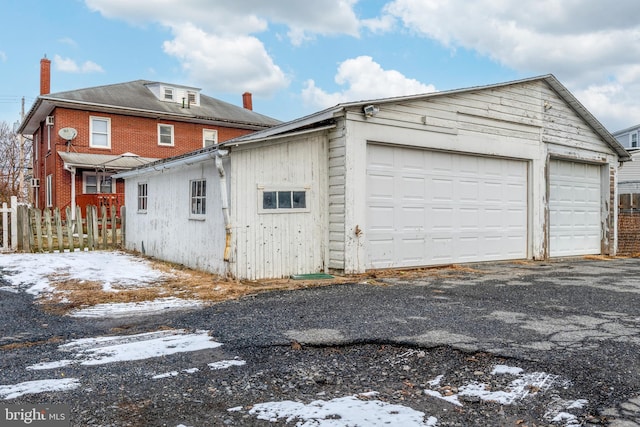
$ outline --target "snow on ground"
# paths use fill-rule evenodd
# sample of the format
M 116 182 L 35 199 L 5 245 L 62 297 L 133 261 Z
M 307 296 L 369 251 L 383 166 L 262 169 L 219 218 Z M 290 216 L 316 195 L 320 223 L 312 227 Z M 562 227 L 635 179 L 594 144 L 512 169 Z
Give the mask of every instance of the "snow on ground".
M 525 373 L 521 368 L 504 365 L 495 365 L 491 373 L 493 375 L 510 375 L 515 377 L 504 390 L 490 390 L 486 384 L 475 382 L 458 387 L 458 393 L 443 395 L 438 391 L 429 389 L 424 390 L 425 394 L 444 400 L 461 408 L 464 404 L 459 400 L 459 396 L 476 397 L 485 401 L 490 401 L 505 405 L 517 404 L 531 394 L 547 391 L 552 387 L 565 387 L 570 383 L 556 375 L 541 372 Z M 553 408 L 548 409 L 544 417 L 549 421 L 562 424 L 567 427 L 572 427 L 579 425 L 577 416 L 570 413 L 569 409 L 581 409 L 586 405 L 587 401 L 583 399 L 573 401 L 557 400 Z M 433 387 L 439 386 L 443 376 L 441 375 L 427 383 Z
M 50 362 L 44 362 L 29 366 L 27 369 L 34 370 L 41 370 L 52 369 L 75 364 L 86 365 L 99 365 L 116 362 L 139 360 L 163 356 L 183 352 L 188 352 L 216 348 L 223 344 L 211 340 L 208 331 L 198 331 L 194 333 L 188 333 L 183 330 L 167 330 L 133 335 L 111 336 L 73 340 L 58 347 L 59 351 L 71 352 L 75 353 L 73 359 L 66 359 Z
M 111 290 L 113 285 L 132 287 L 145 286 L 167 277 L 167 273 L 155 269 L 146 260 L 120 252 L 105 251 L 77 252 L 25 254 L 8 254 L 0 256 L 0 268 L 4 277 L 9 281 L 9 285 L 1 287 L 2 290 L 17 292 L 24 290 L 28 293 L 35 295 L 53 290 L 50 285 L 49 276 L 56 275 L 62 275 L 66 278 L 81 281 L 98 281 L 102 283 L 104 290 Z
M 72 317 L 85 318 L 94 318 L 117 317 L 129 316 L 134 313 L 138 315 L 153 314 L 175 310 L 179 310 L 187 308 L 193 308 L 202 307 L 206 304 L 199 300 L 183 299 L 172 297 L 166 297 L 148 301 L 129 303 L 109 303 L 99 304 L 89 307 L 72 311 L 69 315 Z
M 405 406 L 392 404 L 371 398 L 378 393 L 370 392 L 328 400 L 318 400 L 305 404 L 299 402 L 289 401 L 271 402 L 255 404 L 248 412 L 256 418 L 273 422 L 283 418 L 289 420 L 295 419 L 305 421 L 295 424 L 302 427 L 321 426 L 343 427 L 352 426 L 379 426 L 394 425 L 410 427 L 429 427 L 437 425 L 437 419 L 433 417 L 426 417 L 424 413 Z M 241 411 L 243 407 L 229 408 L 229 411 Z
M 121 288 L 140 288 L 157 284 L 158 281 L 169 278 L 171 274 L 153 268 L 152 264 L 145 259 L 121 252 L 103 251 L 27 254 L 7 254 L 0 256 L 0 270 L 7 284 L 0 284 L 0 290 L 12 292 L 26 292 L 33 295 L 39 295 L 52 292 L 51 278 L 101 283 L 102 289 L 108 292 L 117 292 L 114 286 Z M 168 311 L 202 307 L 204 303 L 198 300 L 167 297 L 148 301 L 132 303 L 116 303 L 100 304 L 70 312 L 71 316 L 81 318 L 100 318 L 155 314 Z
M 63 379 L 48 379 L 24 382 L 12 385 L 0 385 L 0 397 L 6 400 L 16 398 L 28 394 L 35 394 L 45 392 L 65 391 L 74 389 L 80 386 L 80 380 L 73 378 L 67 378 Z

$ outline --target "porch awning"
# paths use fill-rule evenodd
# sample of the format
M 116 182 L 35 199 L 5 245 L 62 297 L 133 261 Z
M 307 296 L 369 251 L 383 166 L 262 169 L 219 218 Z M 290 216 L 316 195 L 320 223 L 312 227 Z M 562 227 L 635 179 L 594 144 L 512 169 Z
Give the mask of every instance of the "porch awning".
M 65 169 L 77 168 L 88 169 L 93 169 L 103 171 L 126 171 L 160 159 L 155 158 L 141 157 L 132 153 L 125 153 L 117 155 L 95 154 L 86 153 L 64 152 L 59 151 L 58 154 L 64 162 Z

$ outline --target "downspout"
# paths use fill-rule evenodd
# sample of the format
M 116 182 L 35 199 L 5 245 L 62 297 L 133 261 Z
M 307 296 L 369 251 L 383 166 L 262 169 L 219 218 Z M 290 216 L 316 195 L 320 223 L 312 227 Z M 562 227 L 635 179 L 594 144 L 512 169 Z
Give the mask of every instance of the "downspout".
M 215 164 L 219 174 L 220 182 L 220 187 L 221 201 L 224 220 L 225 228 L 225 236 L 226 234 L 225 243 L 224 256 L 223 258 L 225 262 L 229 262 L 231 250 L 231 224 L 229 212 L 228 193 L 227 189 L 226 176 L 222 160 L 222 156 L 228 155 L 228 151 L 224 150 L 216 150 Z

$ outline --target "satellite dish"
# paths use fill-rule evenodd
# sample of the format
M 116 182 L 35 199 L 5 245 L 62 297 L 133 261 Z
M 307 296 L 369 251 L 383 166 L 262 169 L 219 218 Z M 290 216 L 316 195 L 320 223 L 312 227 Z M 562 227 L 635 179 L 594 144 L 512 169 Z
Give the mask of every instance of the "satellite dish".
M 69 127 L 65 127 L 65 128 L 60 129 L 58 133 L 60 137 L 68 141 L 70 141 L 74 139 L 77 135 L 77 130 L 73 128 Z

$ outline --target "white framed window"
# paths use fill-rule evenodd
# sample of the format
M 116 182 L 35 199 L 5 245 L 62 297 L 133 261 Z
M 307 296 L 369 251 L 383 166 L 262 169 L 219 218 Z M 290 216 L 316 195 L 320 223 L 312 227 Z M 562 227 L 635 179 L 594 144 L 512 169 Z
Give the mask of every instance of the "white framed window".
M 148 190 L 148 185 L 145 181 L 145 183 L 138 183 L 137 206 L 138 212 L 143 213 L 147 212 Z
M 639 133 L 635 132 L 631 134 L 631 148 L 637 148 L 638 146 L 638 134 Z
M 158 145 L 167 146 L 174 146 L 174 126 L 165 124 L 158 124 Z
M 169 87 L 165 87 L 164 90 L 164 94 L 163 96 L 165 100 L 173 101 L 174 99 L 174 89 Z
M 197 105 L 197 97 L 195 92 L 189 91 L 187 93 L 187 100 L 190 105 Z
M 270 187 L 258 186 L 258 213 L 286 213 L 309 212 L 308 197 L 308 193 L 309 187 L 293 187 L 289 188 L 283 187 Z
M 215 145 L 218 143 L 217 136 L 217 130 L 204 129 L 203 132 L 203 147 L 207 147 Z
M 90 116 L 90 147 L 110 149 L 111 147 L 111 122 L 110 118 Z
M 107 194 L 115 192 L 115 187 L 112 181 L 111 174 L 103 173 L 87 172 L 83 172 L 83 194 L 100 194 L 107 193 Z
M 190 210 L 191 218 L 203 219 L 206 212 L 206 179 L 198 179 L 196 180 L 190 180 Z
M 45 194 L 46 206 L 48 207 L 52 207 L 53 203 L 52 190 L 53 190 L 52 185 L 52 175 L 47 175 L 46 178 Z

